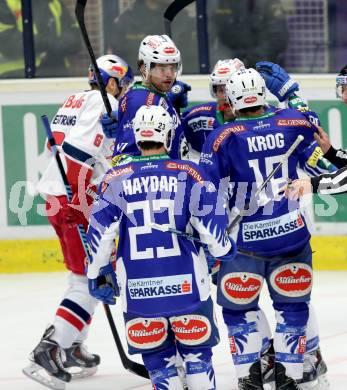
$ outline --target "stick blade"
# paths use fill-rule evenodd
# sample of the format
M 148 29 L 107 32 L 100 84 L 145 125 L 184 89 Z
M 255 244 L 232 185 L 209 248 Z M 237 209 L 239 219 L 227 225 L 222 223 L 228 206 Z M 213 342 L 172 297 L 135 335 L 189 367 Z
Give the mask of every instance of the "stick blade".
M 127 371 L 147 379 L 149 379 L 149 374 L 147 370 L 144 365 L 139 364 L 141 363 L 134 362 L 129 360 L 129 363 L 127 368 L 126 366 Z

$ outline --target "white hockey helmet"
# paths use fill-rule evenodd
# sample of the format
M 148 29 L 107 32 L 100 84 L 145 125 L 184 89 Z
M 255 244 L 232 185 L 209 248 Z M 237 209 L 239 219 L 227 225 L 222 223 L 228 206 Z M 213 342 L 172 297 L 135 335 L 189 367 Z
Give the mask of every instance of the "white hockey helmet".
M 216 91 L 215 87 L 219 85 L 226 85 L 227 81 L 231 75 L 241 69 L 246 68 L 243 62 L 237 58 L 233 58 L 235 59 L 230 59 L 220 60 L 216 63 L 212 72 L 210 76 L 210 82 L 209 86 L 210 90 L 210 93 L 213 98 L 217 98 Z
M 130 66 L 121 58 L 115 55 L 111 54 L 107 54 L 100 57 L 96 60 L 104 85 L 106 86 L 110 78 L 113 78 L 117 79 L 118 85 L 122 88 L 128 85 L 133 81 L 134 77 L 133 72 Z M 89 84 L 97 84 L 97 79 L 91 64 L 89 68 L 89 73 L 88 80 Z
M 166 64 L 177 64 L 177 75 L 179 75 L 182 71 L 181 55 L 175 44 L 168 35 L 147 35 L 142 41 L 140 45 L 139 50 L 138 59 L 144 63 L 145 77 L 147 77 L 151 68 L 151 63 Z
M 341 69 L 341 70 L 339 74 L 336 78 L 336 96 L 341 99 L 343 95 L 343 91 L 347 88 L 347 65 Z
M 171 147 L 174 124 L 170 114 L 161 106 L 153 105 L 149 106 L 143 105 L 137 111 L 132 124 L 135 137 L 136 143 L 148 141 L 162 143 L 167 151 L 170 151 Z
M 233 106 L 234 110 L 239 110 L 245 108 L 257 106 L 262 106 L 266 104 L 265 97 L 265 82 L 261 75 L 253 68 L 242 69 L 232 75 L 226 85 L 226 95 L 230 104 Z

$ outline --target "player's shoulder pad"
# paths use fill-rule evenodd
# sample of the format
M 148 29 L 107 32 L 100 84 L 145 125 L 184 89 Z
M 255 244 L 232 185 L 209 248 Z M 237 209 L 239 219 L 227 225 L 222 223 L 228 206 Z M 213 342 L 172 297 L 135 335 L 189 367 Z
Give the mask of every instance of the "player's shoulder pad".
M 104 176 L 102 183 L 100 185 L 100 192 L 103 193 L 105 192 L 111 182 L 114 181 L 119 180 L 124 178 L 124 176 L 129 176 L 133 174 L 134 173 L 134 169 L 131 163 L 123 165 L 112 167 L 112 168 L 108 170 Z
M 196 163 L 189 161 L 185 160 L 171 159 L 164 162 L 165 169 L 169 171 L 176 171 L 185 172 L 196 182 L 202 184 L 206 181 L 206 175 L 202 169 Z
M 162 95 L 156 93 L 145 87 L 141 87 L 137 88 L 134 88 L 129 90 L 128 96 L 134 101 L 141 103 L 141 105 L 152 105 L 157 104 L 157 102 L 161 99 Z
M 281 127 L 300 127 L 313 128 L 319 124 L 319 120 L 317 114 L 311 111 L 306 111 L 308 112 L 303 113 L 295 109 L 286 108 L 280 111 L 276 117 L 276 126 Z
M 121 112 L 124 113 L 129 112 L 130 114 L 137 111 L 141 106 L 146 105 L 158 105 L 159 96 L 152 92 L 146 89 L 138 89 L 131 89 L 120 99 L 119 105 Z
M 319 126 L 321 125 L 320 120 L 317 113 L 309 110 L 305 112 L 301 112 L 302 115 L 310 121 L 310 123 L 314 125 L 315 126 Z
M 202 115 L 214 115 L 214 113 L 216 109 L 216 103 L 214 102 L 207 102 L 209 103 L 205 103 L 197 105 L 191 107 L 182 114 L 183 119 L 189 118 Z
M 88 103 L 88 104 L 92 106 L 97 105 L 103 106 L 104 105 L 100 92 L 97 90 L 88 90 L 90 91 L 86 91 L 84 95 L 84 101 L 85 99 Z
M 209 143 L 211 148 L 214 153 L 217 153 L 233 136 L 237 136 L 238 134 L 243 132 L 247 130 L 246 124 L 241 122 L 232 122 L 223 125 L 212 131 L 209 135 L 206 141 Z

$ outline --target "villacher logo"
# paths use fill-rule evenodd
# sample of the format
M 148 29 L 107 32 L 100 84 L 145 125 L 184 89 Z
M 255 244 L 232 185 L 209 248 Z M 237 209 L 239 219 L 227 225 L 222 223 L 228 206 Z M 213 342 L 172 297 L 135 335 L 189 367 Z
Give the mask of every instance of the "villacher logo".
M 147 349 L 156 347 L 160 345 L 164 342 L 167 337 L 167 332 L 168 324 L 167 320 L 163 316 L 158 318 L 149 319 L 137 318 L 126 323 L 126 329 L 127 339 L 129 344 L 137 348 L 142 348 Z
M 252 273 L 244 272 L 235 272 L 226 274 L 222 279 L 221 284 L 222 292 L 226 299 L 234 303 L 241 304 L 246 304 L 251 302 L 257 298 L 260 293 L 263 281 L 262 276 Z
M 311 291 L 312 285 L 312 270 L 310 266 L 304 263 L 297 263 L 299 262 L 285 265 L 278 268 L 273 271 L 270 277 L 270 282 L 272 287 L 280 294 L 286 296 L 295 297 L 299 297 L 303 296 L 307 294 Z
M 186 316 L 181 316 L 170 319 L 171 324 L 177 340 L 181 343 L 187 345 L 196 345 L 200 344 L 204 342 L 210 337 L 211 333 L 211 325 L 209 320 L 207 317 L 198 315 L 184 315 Z

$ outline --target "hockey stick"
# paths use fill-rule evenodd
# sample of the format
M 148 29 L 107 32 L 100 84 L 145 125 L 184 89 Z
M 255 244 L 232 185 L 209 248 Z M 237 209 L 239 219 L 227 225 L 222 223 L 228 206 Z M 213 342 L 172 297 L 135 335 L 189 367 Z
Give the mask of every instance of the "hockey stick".
M 305 138 L 301 135 L 298 135 L 298 136 L 294 142 L 287 151 L 282 157 L 281 161 L 278 164 L 271 172 L 265 180 L 260 186 L 257 190 L 254 195 L 254 198 L 257 198 L 267 185 L 276 173 L 288 159 L 302 141 Z M 230 234 L 233 228 L 239 223 L 243 216 L 245 212 L 249 210 L 250 205 L 250 201 L 245 204 L 244 210 L 237 215 L 233 220 L 228 227 L 227 232 L 229 234 Z
M 150 225 L 153 229 L 164 232 L 169 232 L 186 238 L 189 240 L 197 242 L 203 245 L 206 245 L 198 238 L 190 234 L 170 227 L 166 225 L 162 225 L 155 223 L 151 223 Z M 239 249 L 237 251 L 238 254 L 245 255 L 252 258 L 259 260 L 266 261 L 273 261 L 265 257 L 256 255 L 252 252 Z
M 124 350 L 117 330 L 109 307 L 107 304 L 103 304 L 104 309 L 116 344 L 120 358 L 125 369 L 137 375 L 148 379 L 149 375 L 144 365 L 131 361 L 127 356 Z M 57 163 L 59 171 L 65 187 L 68 201 L 71 202 L 73 194 L 71 186 L 68 181 L 67 175 L 66 175 L 55 140 L 52 133 L 49 121 L 47 115 L 40 116 L 41 117 L 46 133 L 48 141 Z M 85 231 L 83 225 L 78 225 L 78 230 L 85 253 L 89 261 L 91 260 L 91 256 L 88 247 Z
M 165 33 L 171 38 L 172 34 L 171 27 L 171 23 L 178 13 L 188 5 L 194 1 L 196 0 L 174 0 L 167 8 L 164 13 L 164 21 Z
M 305 138 L 301 135 L 299 135 L 294 142 L 283 156 L 281 160 L 271 172 L 254 194 L 254 198 L 258 198 L 257 197 L 270 181 L 276 173 L 288 159 L 302 141 Z M 186 238 L 190 240 L 198 242 L 203 244 L 200 239 L 188 233 L 177 230 L 166 225 L 162 225 L 155 223 L 151 223 L 151 228 L 164 232 L 170 232 L 175 234 Z M 259 260 L 268 261 L 273 261 L 265 257 L 256 255 L 252 252 L 247 251 L 238 249 L 237 253 L 245 255 Z M 237 215 L 227 228 L 227 233 L 230 234 L 231 230 L 238 224 L 242 217 L 244 212 L 242 212 L 238 215 Z M 245 205 L 245 211 L 249 210 L 250 202 Z
M 77 0 L 75 9 L 75 13 L 80 29 L 81 33 L 90 57 L 99 88 L 108 116 L 112 118 L 112 108 L 108 98 L 106 90 L 96 60 L 92 46 L 86 29 L 85 22 L 85 17 L 84 17 L 87 0 Z

